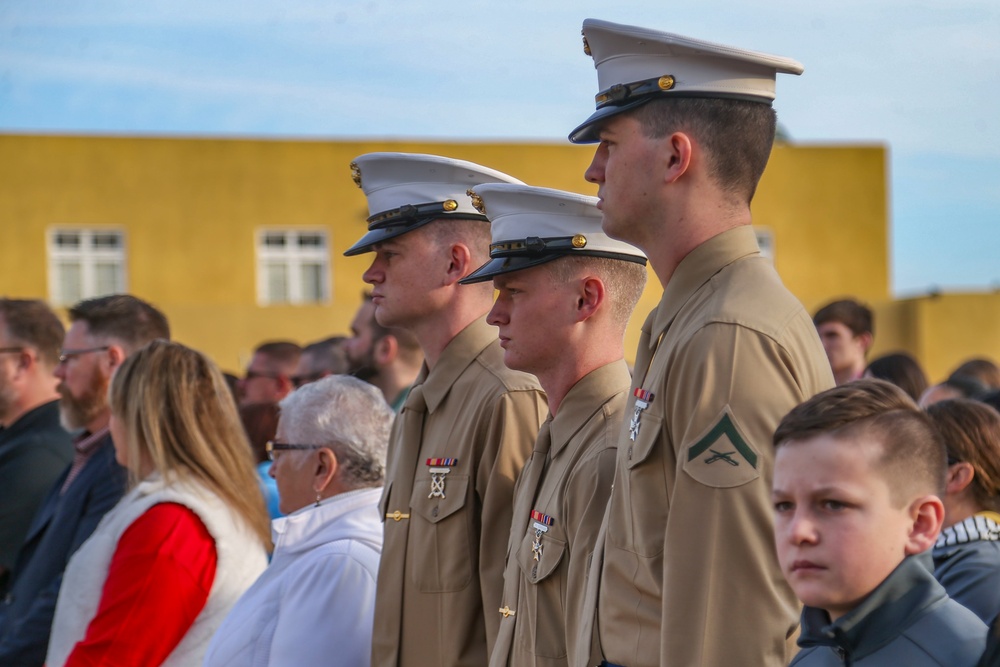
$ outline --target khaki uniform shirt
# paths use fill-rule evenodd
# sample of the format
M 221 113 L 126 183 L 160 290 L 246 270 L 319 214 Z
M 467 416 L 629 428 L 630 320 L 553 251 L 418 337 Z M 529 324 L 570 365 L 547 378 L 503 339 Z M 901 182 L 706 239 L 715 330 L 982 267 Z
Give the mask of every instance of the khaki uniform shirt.
M 500 625 L 496 607 L 502 593 L 504 554 L 511 521 L 513 484 L 528 454 L 547 411 L 545 398 L 533 376 L 507 370 L 494 328 L 479 319 L 453 338 L 432 371 L 424 367 L 410 395 L 420 394 L 427 403 L 420 441 L 411 440 L 405 432 L 410 399 L 393 427 L 388 456 L 387 480 L 379 508 L 386 521 L 376 596 L 372 664 L 377 667 L 484 666 Z M 431 468 L 450 470 L 444 474 L 431 474 Z
M 579 631 L 585 586 L 590 560 L 609 496 L 615 468 L 615 451 L 631 379 L 624 360 L 594 370 L 572 387 L 561 404 L 557 415 L 541 428 L 551 437 L 546 456 L 540 449 L 544 433 L 518 481 L 514 504 L 514 515 L 508 546 L 503 600 L 500 606 L 500 633 L 490 661 L 490 667 L 567 665 L 572 659 L 573 639 Z M 536 526 L 541 525 L 547 529 L 540 533 Z M 541 464 L 543 471 L 534 470 Z
M 695 249 L 681 262 L 644 326 L 623 433 L 619 443 L 617 469 L 606 521 L 606 536 L 597 607 L 598 636 L 606 661 L 630 667 L 661 665 L 753 667 L 786 665 L 786 638 L 796 629 L 799 605 L 781 573 L 775 553 L 770 495 L 773 466 L 772 435 L 779 421 L 792 407 L 834 384 L 829 365 L 810 316 L 781 283 L 771 263 L 759 253 L 752 228 L 746 225 L 720 234 Z

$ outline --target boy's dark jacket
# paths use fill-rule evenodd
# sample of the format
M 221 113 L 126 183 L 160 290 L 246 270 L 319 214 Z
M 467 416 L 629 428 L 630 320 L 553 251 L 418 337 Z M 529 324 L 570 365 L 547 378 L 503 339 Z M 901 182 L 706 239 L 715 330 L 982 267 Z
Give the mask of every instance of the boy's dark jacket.
M 890 666 L 923 667 L 974 667 L 984 651 L 987 631 L 985 624 L 972 612 L 950 599 L 919 557 L 908 557 L 857 607 L 832 624 L 826 611 L 810 607 L 803 608 L 801 633 L 798 643 L 802 649 L 789 667 Z

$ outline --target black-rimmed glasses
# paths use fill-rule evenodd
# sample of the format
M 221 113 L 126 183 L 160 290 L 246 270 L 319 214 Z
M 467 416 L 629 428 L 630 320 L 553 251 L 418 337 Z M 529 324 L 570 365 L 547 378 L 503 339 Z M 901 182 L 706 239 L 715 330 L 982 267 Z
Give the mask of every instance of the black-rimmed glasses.
M 61 350 L 58 360 L 60 364 L 64 364 L 72 358 L 81 355 L 94 352 L 110 350 L 110 346 L 100 346 L 98 347 L 79 349 L 65 349 Z
M 325 445 L 299 444 L 281 443 L 273 441 L 266 441 L 265 449 L 268 459 L 272 461 L 274 460 L 274 452 L 282 450 L 308 450 L 325 448 Z
M 4 347 L 0 349 L 0 353 L 20 353 L 24 351 L 25 347 Z

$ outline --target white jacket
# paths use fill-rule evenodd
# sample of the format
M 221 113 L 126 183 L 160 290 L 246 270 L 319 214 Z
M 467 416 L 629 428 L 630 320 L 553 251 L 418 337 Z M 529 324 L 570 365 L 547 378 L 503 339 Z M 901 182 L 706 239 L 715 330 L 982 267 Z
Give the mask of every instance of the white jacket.
M 205 667 L 316 665 L 366 666 L 370 664 L 375 588 L 382 543 L 382 526 L 378 512 L 381 488 L 349 492 L 326 500 L 318 507 L 312 505 L 272 522 L 275 539 L 275 550 L 269 567 L 235 605 L 212 640 L 204 662 Z
M 187 666 L 200 662 L 211 638 L 236 601 L 267 566 L 265 548 L 251 531 L 218 496 L 193 479 L 167 483 L 155 472 L 126 494 L 119 503 L 106 514 L 90 537 L 71 558 L 66 569 L 56 607 L 46 662 L 51 667 L 61 667 L 78 641 L 84 638 L 86 631 L 98 608 L 111 561 L 121 536 L 134 521 L 156 504 L 169 502 L 184 505 L 197 514 L 215 541 L 217 560 L 215 578 L 206 604 L 180 643 L 162 664 L 166 667 Z

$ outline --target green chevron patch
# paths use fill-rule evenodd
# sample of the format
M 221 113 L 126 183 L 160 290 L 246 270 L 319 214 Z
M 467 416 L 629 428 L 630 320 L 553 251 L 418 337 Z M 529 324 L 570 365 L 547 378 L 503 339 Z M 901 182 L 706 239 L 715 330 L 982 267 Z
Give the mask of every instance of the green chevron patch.
M 759 477 L 760 456 L 741 432 L 737 422 L 727 406 L 719 415 L 712 426 L 692 443 L 686 447 L 683 468 L 687 474 L 704 485 L 717 488 L 728 488 L 740 486 Z
M 690 461 L 698 457 L 719 440 L 722 436 L 726 436 L 739 453 L 753 468 L 757 468 L 757 455 L 749 446 L 735 427 L 729 415 L 725 413 L 714 428 L 700 440 L 690 447 L 688 454 L 688 460 Z M 733 460 L 729 456 L 716 452 L 712 458 L 724 460 L 732 464 Z

